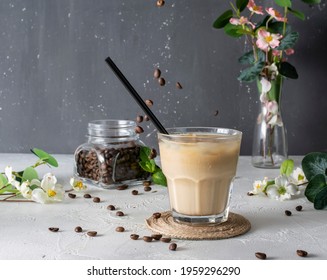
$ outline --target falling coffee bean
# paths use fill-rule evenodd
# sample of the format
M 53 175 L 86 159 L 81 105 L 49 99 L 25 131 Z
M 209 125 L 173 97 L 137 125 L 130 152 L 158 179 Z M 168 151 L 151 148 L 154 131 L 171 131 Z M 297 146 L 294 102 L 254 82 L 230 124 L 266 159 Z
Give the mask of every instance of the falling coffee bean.
M 93 200 L 94 203 L 99 203 L 100 202 L 100 198 L 98 197 L 94 197 Z
M 219 112 L 217 109 L 214 113 L 214 116 L 218 116 Z
M 158 219 L 161 217 L 161 213 L 157 212 L 156 212 L 152 214 L 153 218 Z
M 160 69 L 155 69 L 154 72 L 154 74 L 153 74 L 156 79 L 157 77 L 157 79 L 161 76 L 161 72 Z
M 130 237 L 132 240 L 136 240 L 139 239 L 139 235 L 135 234 L 131 234 Z
M 138 190 L 133 190 L 132 193 L 134 195 L 138 195 Z
M 299 205 L 294 208 L 298 211 L 302 211 L 302 208 L 304 208 L 300 205 Z
M 113 205 L 108 205 L 107 208 L 109 210 L 115 210 L 115 206 Z
M 165 84 L 166 83 L 164 78 L 160 77 L 158 80 L 160 86 L 164 86 Z
M 76 198 L 76 194 L 70 193 L 69 192 L 68 196 L 73 199 Z
M 146 114 L 144 117 L 144 121 L 149 121 L 150 119 Z
M 128 188 L 128 185 L 127 184 L 123 184 L 118 186 L 115 188 L 118 190 L 124 190 Z
M 76 226 L 78 227 L 75 227 L 74 231 L 75 229 L 75 232 L 82 232 L 82 228 L 80 226 Z
M 160 240 L 162 237 L 162 235 L 160 234 L 152 234 L 151 237 L 155 240 Z
M 182 85 L 178 82 L 176 84 L 176 88 L 181 89 L 182 89 Z
M 258 259 L 262 259 L 263 260 L 267 258 L 266 254 L 261 252 L 256 252 L 255 255 Z
M 175 243 L 171 243 L 169 246 L 169 250 L 175 251 L 177 248 L 177 244 Z
M 58 232 L 59 230 L 59 228 L 57 227 L 52 227 L 48 228 L 50 230 L 48 231 L 54 232 Z
M 93 237 L 97 235 L 97 232 L 95 231 L 88 231 L 87 234 L 88 236 Z
M 303 250 L 298 250 L 296 251 L 298 256 L 302 257 L 306 257 L 308 254 L 308 252 Z
M 143 116 L 140 115 L 136 117 L 136 122 L 140 123 L 143 122 L 143 118 L 144 120 Z
M 292 212 L 288 210 L 285 210 L 285 215 L 287 216 L 291 216 L 292 214 Z
M 135 132 L 138 134 L 140 134 L 144 132 L 143 128 L 140 126 L 136 126 L 135 128 Z
M 116 228 L 116 231 L 119 232 L 124 232 L 125 230 L 125 228 L 121 226 L 120 226 Z
M 171 238 L 167 237 L 163 237 L 159 239 L 161 240 L 159 241 L 165 242 L 163 243 L 167 243 L 171 242 Z
M 153 101 L 149 99 L 148 99 L 146 100 L 145 101 L 146 105 L 149 107 L 153 106 Z
M 164 6 L 165 2 L 164 0 L 157 0 L 157 6 L 160 7 Z
M 92 197 L 90 194 L 86 193 L 85 195 L 84 193 L 84 198 L 87 198 L 88 199 Z
M 152 148 L 149 155 L 149 159 L 153 159 L 157 157 L 157 151 L 156 150 Z
M 143 240 L 146 242 L 152 242 L 153 238 L 150 236 L 143 236 Z
M 150 186 L 151 185 L 151 181 L 147 180 L 145 181 L 143 181 L 143 186 Z
M 145 192 L 148 192 L 152 190 L 153 189 L 149 186 L 145 186 L 144 189 Z
M 116 214 L 116 216 L 124 216 L 124 213 L 121 211 L 117 211 Z

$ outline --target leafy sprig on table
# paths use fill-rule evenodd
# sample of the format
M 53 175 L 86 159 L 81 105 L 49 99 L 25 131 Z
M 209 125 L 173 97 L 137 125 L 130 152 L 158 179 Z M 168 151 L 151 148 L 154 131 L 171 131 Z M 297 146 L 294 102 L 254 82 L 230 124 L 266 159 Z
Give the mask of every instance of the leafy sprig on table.
M 146 147 L 141 147 L 139 156 L 140 158 L 139 164 L 143 170 L 150 173 L 151 175 L 152 181 L 156 184 L 164 186 L 167 186 L 167 182 L 166 178 L 161 169 L 156 163 L 154 159 L 151 157 L 151 153 L 152 149 L 148 147 L 144 146 Z
M 309 201 L 314 204 L 314 208 L 318 210 L 323 209 L 327 206 L 327 181 L 326 183 L 327 177 L 327 153 L 319 152 L 313 152 L 308 154 L 303 158 L 302 163 L 302 168 L 305 175 L 308 181 L 308 184 L 305 191 L 305 195 Z

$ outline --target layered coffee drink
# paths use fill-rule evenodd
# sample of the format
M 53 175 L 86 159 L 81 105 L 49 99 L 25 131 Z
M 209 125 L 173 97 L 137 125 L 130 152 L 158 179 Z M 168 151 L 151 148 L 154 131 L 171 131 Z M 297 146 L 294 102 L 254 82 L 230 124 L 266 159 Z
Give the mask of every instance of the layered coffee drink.
M 159 146 L 162 169 L 167 179 L 170 203 L 173 216 L 176 221 L 196 224 L 211 223 L 216 224 L 227 220 L 230 196 L 233 182 L 236 172 L 240 149 L 241 138 L 242 134 L 238 131 L 229 129 L 213 128 L 177 128 L 168 130 L 169 135 L 159 134 Z

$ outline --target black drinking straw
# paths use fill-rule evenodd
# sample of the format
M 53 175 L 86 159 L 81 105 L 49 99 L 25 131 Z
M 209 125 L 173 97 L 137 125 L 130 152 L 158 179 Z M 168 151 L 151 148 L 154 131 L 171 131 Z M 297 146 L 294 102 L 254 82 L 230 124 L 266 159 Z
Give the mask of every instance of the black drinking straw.
M 105 60 L 106 62 L 110 67 L 128 91 L 145 113 L 145 114 L 149 116 L 150 119 L 161 134 L 169 134 L 160 122 L 146 104 L 126 78 L 115 64 L 109 56 Z

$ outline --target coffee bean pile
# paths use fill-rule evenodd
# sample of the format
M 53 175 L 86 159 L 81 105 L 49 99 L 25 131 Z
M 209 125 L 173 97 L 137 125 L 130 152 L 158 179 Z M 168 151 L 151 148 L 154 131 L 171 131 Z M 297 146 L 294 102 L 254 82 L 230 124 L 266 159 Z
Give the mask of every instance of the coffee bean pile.
M 108 185 L 124 181 L 138 179 L 146 179 L 150 175 L 139 166 L 139 160 L 140 146 L 137 146 L 134 142 L 130 142 L 126 148 L 97 148 L 90 150 L 82 150 L 77 153 L 76 158 L 76 169 L 78 176 Z

